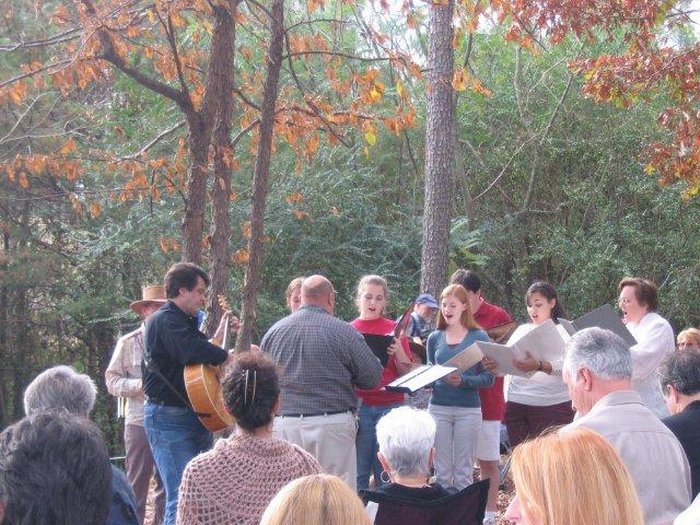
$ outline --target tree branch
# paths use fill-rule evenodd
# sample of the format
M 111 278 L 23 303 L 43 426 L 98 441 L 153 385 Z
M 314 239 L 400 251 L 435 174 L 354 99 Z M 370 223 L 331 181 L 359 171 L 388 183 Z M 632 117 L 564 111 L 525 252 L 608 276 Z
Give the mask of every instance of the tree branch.
M 118 159 L 119 161 L 130 160 L 135 160 L 140 157 L 145 153 L 151 148 L 158 143 L 164 138 L 173 133 L 177 130 L 184 126 L 186 122 L 185 120 L 181 120 L 172 127 L 168 129 L 163 131 L 147 144 L 139 151 L 135 153 L 128 155 L 122 157 Z
M 9 51 L 11 52 L 20 49 L 25 49 L 37 47 L 43 47 L 67 42 L 79 38 L 80 34 L 72 34 L 80 31 L 80 28 L 72 28 L 64 32 L 44 39 L 23 42 L 19 42 L 8 45 L 0 45 L 0 51 Z
M 362 57 L 345 53 L 334 51 L 310 50 L 304 51 L 292 52 L 287 44 L 288 55 L 283 56 L 283 60 L 287 60 L 291 57 L 294 57 L 308 55 L 318 55 L 333 56 L 357 61 L 374 63 L 372 62 L 384 62 L 392 60 L 388 57 L 384 57 L 374 58 Z
M 342 144 L 349 148 L 351 145 L 345 138 L 336 131 L 331 123 L 322 115 L 320 110 L 306 97 L 303 98 L 307 106 L 309 106 L 319 120 L 321 120 L 331 134 L 337 138 Z M 284 40 L 285 46 L 288 52 L 286 59 L 289 63 L 289 69 L 295 84 L 303 96 L 307 91 L 303 86 L 295 71 L 292 59 L 292 55 L 290 52 L 290 46 L 288 34 L 284 33 Z M 285 60 L 284 56 L 281 60 Z
M 4 81 L 0 82 L 0 88 L 26 78 L 28 78 L 40 73 L 47 71 L 53 68 L 58 68 L 66 66 L 72 63 L 72 59 L 61 60 L 61 61 L 48 64 L 36 70 L 18 75 Z
M 102 46 L 102 54 L 95 57 L 104 60 L 112 64 L 119 70 L 143 86 L 161 95 L 174 101 L 188 116 L 192 116 L 195 112 L 188 94 L 177 90 L 165 83 L 154 79 L 144 74 L 127 64 L 125 60 L 117 53 L 110 35 L 102 24 L 96 30 L 99 39 Z M 97 12 L 92 4 L 91 0 L 81 0 L 82 4 L 86 7 L 88 14 L 97 18 Z

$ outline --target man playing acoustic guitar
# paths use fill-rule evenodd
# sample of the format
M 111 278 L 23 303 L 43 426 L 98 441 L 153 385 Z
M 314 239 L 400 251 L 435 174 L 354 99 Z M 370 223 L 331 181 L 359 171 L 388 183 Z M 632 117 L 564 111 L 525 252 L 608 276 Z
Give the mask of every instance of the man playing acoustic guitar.
M 227 321 L 235 332 L 238 328 L 238 319 L 232 316 L 230 312 L 225 313 L 211 341 L 197 328 L 196 314 L 204 304 L 206 292 L 210 281 L 204 270 L 195 264 L 182 262 L 174 265 L 166 272 L 165 283 L 167 303 L 151 316 L 146 328 L 146 348 L 143 386 L 146 397 L 144 412 L 144 425 L 157 467 L 166 490 L 165 525 L 175 525 L 178 491 L 182 474 L 187 463 L 194 457 L 212 447 L 212 434 L 202 425 L 187 399 L 183 373 L 185 365 L 200 364 L 221 365 L 228 359 L 228 352 L 220 347 Z

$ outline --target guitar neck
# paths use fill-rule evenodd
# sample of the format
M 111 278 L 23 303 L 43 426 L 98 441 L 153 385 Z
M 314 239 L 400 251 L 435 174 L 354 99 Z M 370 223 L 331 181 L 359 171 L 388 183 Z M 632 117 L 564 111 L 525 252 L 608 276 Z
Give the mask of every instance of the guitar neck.
M 227 322 L 224 328 L 224 332 L 222 344 L 222 348 L 227 351 L 230 347 L 230 322 Z

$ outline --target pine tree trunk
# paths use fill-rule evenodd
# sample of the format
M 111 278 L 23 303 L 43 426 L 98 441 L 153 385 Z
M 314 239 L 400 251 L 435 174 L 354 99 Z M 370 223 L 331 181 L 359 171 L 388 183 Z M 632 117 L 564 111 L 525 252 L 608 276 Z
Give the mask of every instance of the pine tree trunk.
M 206 201 L 206 193 L 208 150 L 211 134 L 201 122 L 201 118 L 195 119 L 188 119 L 189 131 L 189 158 L 188 175 L 186 187 L 186 208 L 181 227 L 183 243 L 182 248 L 182 260 L 201 265 L 202 255 L 202 242 Z
M 264 221 L 268 188 L 269 169 L 272 150 L 274 116 L 278 94 L 284 35 L 284 21 L 283 16 L 284 0 L 274 0 L 270 9 L 271 15 L 271 36 L 268 50 L 267 75 L 265 83 L 260 126 L 260 134 L 253 180 L 253 192 L 251 212 L 251 235 L 248 242 L 249 261 L 246 267 L 243 288 L 243 301 L 241 315 L 242 326 L 236 342 L 236 352 L 249 350 L 256 317 L 257 291 L 260 285 L 263 251 Z
M 234 58 L 235 26 L 234 20 L 236 5 L 236 1 L 229 1 L 226 7 L 220 2 L 214 9 L 216 20 L 212 48 L 216 53 L 216 63 L 212 65 L 209 88 L 212 96 L 217 96 L 219 100 L 212 138 L 214 150 L 214 181 L 210 189 L 210 199 L 212 207 L 212 214 L 210 263 L 211 291 L 207 300 L 208 319 L 203 331 L 211 334 L 218 325 L 222 311 L 217 297 L 222 296 L 228 299 L 229 265 L 229 246 L 231 230 L 229 214 L 231 187 L 231 161 L 233 157 L 231 142 L 231 135 L 233 108 Z
M 449 239 L 451 215 L 451 201 L 452 173 L 454 169 L 454 146 L 452 138 L 453 106 L 453 91 L 452 86 L 454 55 L 452 43 L 454 31 L 452 24 L 454 8 L 453 0 L 448 0 L 446 4 L 430 3 L 428 66 L 428 91 L 425 168 L 425 193 L 422 258 L 421 290 L 437 296 L 446 282 L 449 257 Z

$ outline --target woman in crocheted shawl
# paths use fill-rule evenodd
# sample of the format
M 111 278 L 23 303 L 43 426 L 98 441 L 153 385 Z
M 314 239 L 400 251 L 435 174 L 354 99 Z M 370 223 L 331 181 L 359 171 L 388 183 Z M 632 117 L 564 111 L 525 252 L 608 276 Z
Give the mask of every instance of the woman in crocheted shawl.
M 283 486 L 297 478 L 322 472 L 318 462 L 309 454 L 297 446 L 273 437 L 272 430 L 274 415 L 279 405 L 280 386 L 276 364 L 258 351 L 251 351 L 238 355 L 230 367 L 222 384 L 223 397 L 227 408 L 236 419 L 237 430 L 230 438 L 217 441 L 213 449 L 194 458 L 185 469 L 180 487 L 177 520 L 177 525 L 208 524 L 214 525 L 221 524 L 232 525 L 257 524 L 268 503 Z

